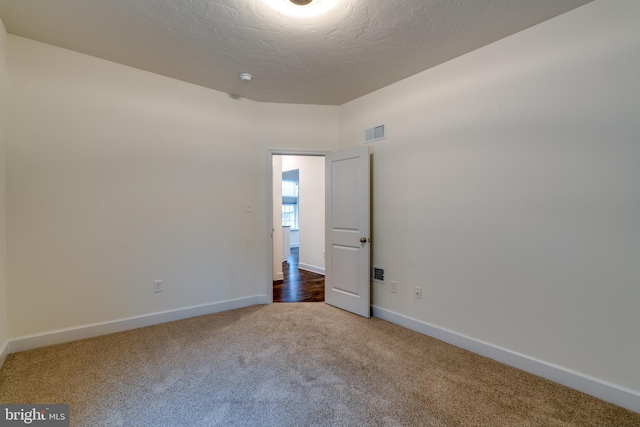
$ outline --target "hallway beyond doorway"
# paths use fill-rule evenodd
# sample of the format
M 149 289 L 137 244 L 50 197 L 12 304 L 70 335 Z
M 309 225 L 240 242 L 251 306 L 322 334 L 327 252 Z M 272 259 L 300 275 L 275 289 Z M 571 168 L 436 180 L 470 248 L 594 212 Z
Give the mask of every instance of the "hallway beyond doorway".
M 284 280 L 280 281 L 274 281 L 273 286 L 273 302 L 324 302 L 324 275 L 304 270 L 298 269 L 299 255 L 299 248 L 291 248 L 291 253 L 283 265 Z

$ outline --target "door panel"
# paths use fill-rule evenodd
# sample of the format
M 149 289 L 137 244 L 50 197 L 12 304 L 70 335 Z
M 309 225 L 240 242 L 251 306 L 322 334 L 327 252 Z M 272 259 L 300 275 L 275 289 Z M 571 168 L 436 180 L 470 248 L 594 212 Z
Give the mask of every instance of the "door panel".
M 326 198 L 325 209 L 326 254 L 325 299 L 327 303 L 366 317 L 370 317 L 370 283 L 369 276 L 370 254 L 370 168 L 368 147 L 366 146 L 340 152 L 332 153 L 326 156 Z
M 357 296 L 358 294 L 358 279 L 357 270 L 351 267 L 358 264 L 358 249 L 352 247 L 337 245 L 332 245 L 332 251 L 331 258 L 333 261 L 333 290 L 344 292 Z
M 359 232 L 359 227 L 358 206 L 354 199 L 354 195 L 358 194 L 359 189 L 358 186 L 358 158 L 336 159 L 333 163 L 332 178 L 333 182 L 340 184 L 330 187 L 333 191 L 333 228 L 345 231 Z

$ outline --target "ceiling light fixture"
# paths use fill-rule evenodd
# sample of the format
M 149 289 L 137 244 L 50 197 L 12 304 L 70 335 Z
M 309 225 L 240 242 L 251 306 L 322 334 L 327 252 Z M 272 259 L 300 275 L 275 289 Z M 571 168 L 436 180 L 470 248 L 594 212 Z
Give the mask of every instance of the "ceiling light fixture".
M 251 82 L 252 80 L 252 75 L 248 73 L 241 73 L 240 75 L 240 79 L 245 82 Z
M 334 7 L 338 2 L 338 0 L 265 0 L 270 6 L 285 15 L 301 18 L 307 18 L 317 16 L 325 13 Z

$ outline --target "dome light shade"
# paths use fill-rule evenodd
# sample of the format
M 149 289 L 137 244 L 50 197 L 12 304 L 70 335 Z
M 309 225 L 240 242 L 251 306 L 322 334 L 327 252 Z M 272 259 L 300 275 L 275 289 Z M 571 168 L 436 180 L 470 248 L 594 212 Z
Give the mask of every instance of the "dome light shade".
M 326 13 L 333 8 L 337 4 L 339 0 L 263 0 L 273 8 L 284 15 L 287 15 L 296 18 L 312 18 Z

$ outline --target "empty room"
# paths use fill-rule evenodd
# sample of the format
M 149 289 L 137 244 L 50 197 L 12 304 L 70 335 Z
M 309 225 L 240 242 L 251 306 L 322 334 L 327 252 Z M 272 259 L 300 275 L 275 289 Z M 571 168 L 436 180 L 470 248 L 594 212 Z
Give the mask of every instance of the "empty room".
M 145 426 L 515 426 L 639 426 L 640 420 L 640 4 L 637 0 L 138 0 L 0 0 L 0 425 Z M 300 234 L 295 265 L 325 279 L 320 302 L 278 302 L 273 285 L 282 277 L 292 229 Z M 300 190 L 286 200 L 297 217 L 285 226 L 282 216 L 282 176 L 293 169 Z M 325 165 L 312 175 L 279 159 L 288 156 Z

